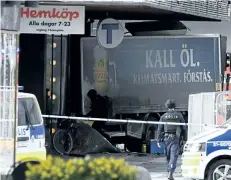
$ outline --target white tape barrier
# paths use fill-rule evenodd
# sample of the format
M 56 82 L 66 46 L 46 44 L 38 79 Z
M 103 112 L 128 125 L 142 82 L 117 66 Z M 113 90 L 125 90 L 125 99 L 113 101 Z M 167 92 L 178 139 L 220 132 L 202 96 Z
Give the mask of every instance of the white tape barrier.
M 181 125 L 185 126 L 189 125 L 204 126 L 212 126 L 216 127 L 221 125 L 212 125 L 202 124 L 186 123 L 177 123 L 163 122 L 147 121 L 139 120 L 123 119 L 114 119 L 98 118 L 81 117 L 69 116 L 65 116 L 49 115 L 42 115 L 43 118 L 60 119 L 68 119 L 72 120 L 87 121 L 98 121 L 115 122 L 129 123 L 146 124 L 160 124 L 177 125 Z

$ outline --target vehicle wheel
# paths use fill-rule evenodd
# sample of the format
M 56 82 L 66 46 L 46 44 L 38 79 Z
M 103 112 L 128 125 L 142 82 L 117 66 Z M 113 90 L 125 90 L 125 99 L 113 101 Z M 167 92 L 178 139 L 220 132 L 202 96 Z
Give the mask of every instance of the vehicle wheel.
M 155 131 L 153 127 L 149 127 L 147 131 L 146 130 L 145 139 L 145 143 L 149 144 L 151 139 L 154 139 L 155 137 Z
M 145 131 L 143 133 L 143 141 L 148 144 L 149 144 L 151 139 L 155 139 L 155 130 L 157 130 L 158 126 L 156 125 L 147 125 L 149 124 L 145 125 L 148 126 L 144 129 Z M 153 122 L 158 122 L 158 120 L 154 117 L 151 115 L 149 115 L 147 120 L 146 118 L 145 120 Z
M 73 139 L 71 135 L 68 131 L 60 129 L 61 130 L 56 131 L 53 138 L 53 144 L 56 151 L 60 154 L 61 154 L 61 155 L 70 153 L 73 147 Z
M 127 142 L 126 143 L 127 149 L 131 152 L 141 152 L 142 144 L 140 139 L 131 138 L 127 137 Z
M 231 178 L 231 160 L 227 159 L 223 159 L 219 160 L 213 163 L 209 168 L 207 176 L 207 180 L 230 180 Z
M 28 163 L 35 165 L 39 164 L 39 162 L 32 161 L 30 162 L 20 162 L 16 163 L 15 168 L 12 167 L 10 170 L 10 171 L 7 176 L 7 180 L 18 180 L 18 179 L 22 180 L 26 180 L 26 176 L 25 173 L 28 169 L 27 164 Z

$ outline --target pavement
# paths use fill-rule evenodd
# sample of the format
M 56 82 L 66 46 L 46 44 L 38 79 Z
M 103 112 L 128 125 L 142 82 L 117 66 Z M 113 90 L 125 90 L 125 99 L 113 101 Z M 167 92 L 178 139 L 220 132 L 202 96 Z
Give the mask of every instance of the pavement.
M 167 180 L 167 178 L 166 174 L 162 173 L 158 173 L 152 172 L 150 173 L 151 175 L 152 180 L 157 180 L 158 177 L 158 180 Z M 185 180 L 181 177 L 176 177 L 175 175 L 174 180 Z
M 145 168 L 150 172 L 152 179 L 153 180 L 157 180 L 158 177 L 158 180 L 167 180 L 166 165 L 165 157 L 163 156 L 151 155 L 147 155 L 147 157 L 146 157 L 141 160 L 135 156 L 134 156 L 132 161 L 131 162 L 128 158 L 128 162 L 130 162 L 130 164 L 133 164 L 141 166 Z M 174 176 L 175 180 L 183 180 L 183 178 L 181 175 L 181 171 L 180 167 L 181 163 L 181 157 L 179 157 L 177 165 L 177 168 L 174 174 Z
M 137 153 L 103 153 L 98 154 L 94 154 L 90 155 L 93 157 L 108 156 L 112 156 L 116 158 L 122 158 L 129 162 L 132 165 L 140 166 L 145 168 L 150 172 L 152 179 L 153 180 L 163 180 L 167 180 L 166 165 L 165 157 L 162 155 L 147 154 Z M 182 176 L 181 175 L 181 171 L 180 167 L 181 163 L 181 157 L 179 157 L 176 171 L 174 175 L 175 180 L 183 180 Z M 66 155 L 65 159 L 69 159 L 71 157 L 67 157 Z

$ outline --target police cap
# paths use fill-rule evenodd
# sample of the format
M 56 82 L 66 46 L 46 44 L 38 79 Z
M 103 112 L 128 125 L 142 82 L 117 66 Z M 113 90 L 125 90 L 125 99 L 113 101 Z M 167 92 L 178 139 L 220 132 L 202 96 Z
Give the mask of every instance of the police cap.
M 168 99 L 165 104 L 166 108 L 171 109 L 175 108 L 176 106 L 175 101 L 172 99 Z

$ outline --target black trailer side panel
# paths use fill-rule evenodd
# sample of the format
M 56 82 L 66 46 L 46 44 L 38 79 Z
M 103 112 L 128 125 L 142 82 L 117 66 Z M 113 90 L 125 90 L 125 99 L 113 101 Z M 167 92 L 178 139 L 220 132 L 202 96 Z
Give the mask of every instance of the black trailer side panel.
M 175 99 L 179 110 L 186 111 L 188 106 L 188 97 L 190 93 L 209 92 L 217 91 L 216 84 L 221 82 L 220 74 L 223 68 L 221 70 L 221 58 L 220 35 L 205 35 L 201 36 L 190 36 L 154 37 L 126 37 L 121 44 L 116 48 L 108 50 L 103 49 L 99 47 L 96 38 L 83 38 L 81 42 L 82 54 L 82 95 L 85 100 L 83 103 L 83 114 L 88 110 L 89 104 L 86 95 L 89 89 L 94 88 L 100 93 L 107 95 L 113 98 L 113 104 L 116 113 L 135 113 L 158 112 L 162 112 L 166 111 L 164 104 L 166 100 L 170 98 Z

